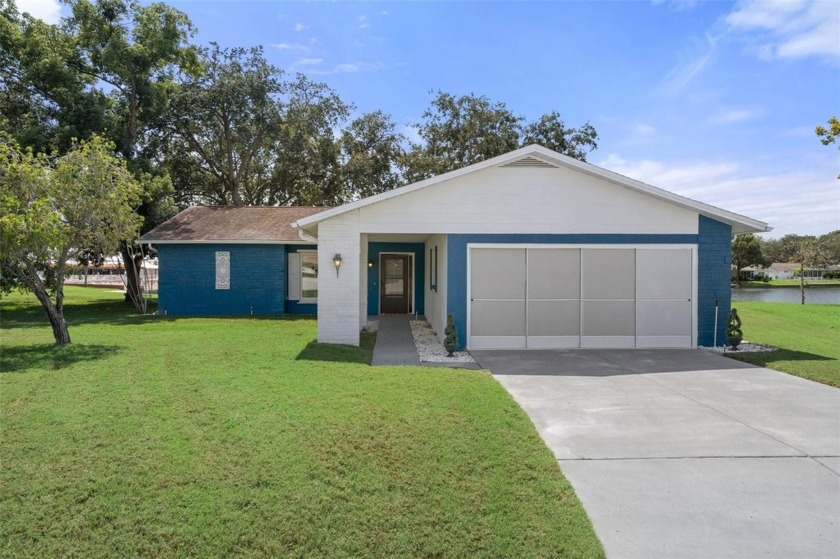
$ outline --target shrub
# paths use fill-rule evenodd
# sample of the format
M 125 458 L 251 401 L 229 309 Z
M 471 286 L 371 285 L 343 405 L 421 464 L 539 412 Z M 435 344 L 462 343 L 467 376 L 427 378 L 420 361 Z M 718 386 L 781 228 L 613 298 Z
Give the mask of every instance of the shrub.
M 743 337 L 741 326 L 742 322 L 738 315 L 736 308 L 732 308 L 727 322 L 727 340 L 733 350 L 737 350 L 740 343 Z
M 443 344 L 448 353 L 448 356 L 452 356 L 454 351 L 456 350 L 459 344 L 458 340 L 457 327 L 455 323 L 454 315 L 449 314 L 447 320 L 447 324 L 444 331 L 445 335 L 444 343 Z

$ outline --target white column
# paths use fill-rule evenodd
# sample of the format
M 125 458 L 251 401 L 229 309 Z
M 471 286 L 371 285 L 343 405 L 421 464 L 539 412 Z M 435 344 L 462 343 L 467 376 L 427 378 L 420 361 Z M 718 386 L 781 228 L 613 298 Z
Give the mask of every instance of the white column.
M 360 319 L 360 265 L 361 249 L 358 213 L 357 209 L 318 224 L 318 260 L 319 264 L 318 293 L 318 341 L 324 343 L 359 345 Z M 336 254 L 341 254 L 341 265 L 337 273 L 333 261 Z
M 360 265 L 359 269 L 360 273 L 359 294 L 360 303 L 359 306 L 359 325 L 360 329 L 365 328 L 367 324 L 368 290 L 368 277 L 369 269 L 367 264 L 368 260 L 368 238 L 367 234 L 360 234 Z

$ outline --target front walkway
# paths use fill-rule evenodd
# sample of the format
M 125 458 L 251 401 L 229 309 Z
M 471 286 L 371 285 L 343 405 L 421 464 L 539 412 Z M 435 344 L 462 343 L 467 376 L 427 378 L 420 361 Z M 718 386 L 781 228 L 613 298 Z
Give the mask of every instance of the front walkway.
M 371 362 L 372 366 L 421 365 L 409 323 L 409 315 L 404 316 L 378 316 L 379 324 Z
M 768 369 L 759 368 L 699 350 L 568 350 L 564 351 L 473 352 L 474 357 L 498 379 L 531 418 L 585 507 L 610 558 L 690 557 L 837 558 L 840 547 L 840 390 Z
M 376 366 L 413 365 L 427 367 L 436 367 L 480 370 L 479 365 L 471 360 L 467 361 L 448 360 L 440 361 L 421 361 L 410 325 L 410 321 L 413 315 L 376 316 L 375 318 L 378 322 L 377 336 L 370 365 Z

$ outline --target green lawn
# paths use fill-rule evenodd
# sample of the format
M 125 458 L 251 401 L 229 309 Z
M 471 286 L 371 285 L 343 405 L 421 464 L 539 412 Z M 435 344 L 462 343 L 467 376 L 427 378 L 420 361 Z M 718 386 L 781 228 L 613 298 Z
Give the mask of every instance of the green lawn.
M 88 288 L 67 288 L 67 314 L 73 345 L 54 349 L 45 317 L 31 296 L 13 295 L 2 300 L 2 373 L 0 377 L 0 460 L 0 557 L 267 556 L 322 557 L 601 557 L 603 551 L 576 496 L 524 413 L 487 372 L 432 368 L 368 367 L 372 336 L 360 348 L 314 344 L 315 322 L 311 319 L 171 319 L 133 316 L 115 293 Z
M 840 387 L 840 305 L 802 305 L 791 303 L 742 302 L 736 304 L 743 323 L 744 338 L 750 341 L 777 346 L 781 351 L 769 353 L 727 354 L 741 360 L 782 371 L 829 385 Z
M 766 287 L 770 288 L 775 287 L 800 287 L 800 279 L 789 279 L 781 280 L 772 280 L 768 282 L 756 281 L 741 281 L 741 287 Z M 835 279 L 817 280 L 806 280 L 806 287 L 821 287 L 819 286 L 835 287 L 840 286 L 840 280 Z

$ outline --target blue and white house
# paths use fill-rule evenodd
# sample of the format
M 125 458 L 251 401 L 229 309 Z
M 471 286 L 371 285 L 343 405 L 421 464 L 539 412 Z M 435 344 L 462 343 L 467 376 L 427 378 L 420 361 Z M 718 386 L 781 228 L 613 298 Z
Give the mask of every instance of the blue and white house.
M 318 341 L 357 345 L 368 316 L 383 313 L 424 314 L 441 338 L 448 314 L 454 315 L 461 341 L 467 349 L 685 347 L 712 345 L 717 321 L 718 339 L 722 339 L 730 306 L 731 239 L 734 234 L 769 231 L 766 223 L 698 202 L 534 145 L 498 157 L 401 188 L 299 218 L 293 225 L 302 241 L 317 245 L 317 297 Z
M 334 208 L 296 207 L 190 208 L 143 236 L 140 242 L 154 244 L 159 250 L 159 313 L 169 315 L 251 315 L 317 314 L 319 342 L 357 345 L 369 316 L 396 314 L 424 315 L 442 339 L 448 313 L 454 316 L 465 349 L 691 347 L 712 345 L 716 330 L 722 341 L 730 305 L 731 239 L 735 234 L 770 230 L 766 223 L 698 202 L 534 145 L 452 172 Z

